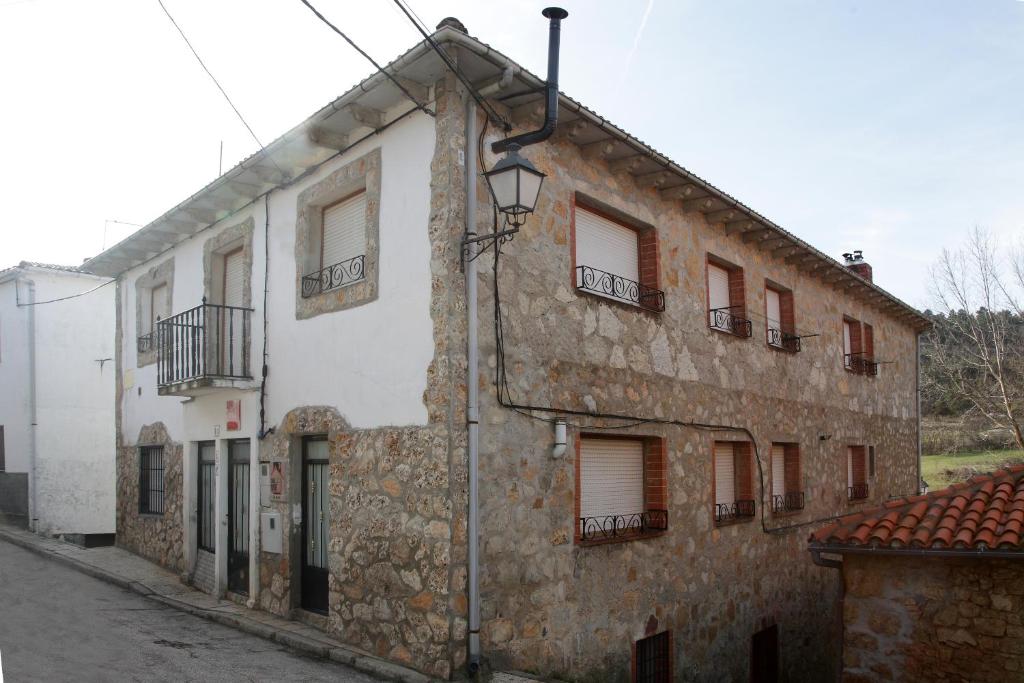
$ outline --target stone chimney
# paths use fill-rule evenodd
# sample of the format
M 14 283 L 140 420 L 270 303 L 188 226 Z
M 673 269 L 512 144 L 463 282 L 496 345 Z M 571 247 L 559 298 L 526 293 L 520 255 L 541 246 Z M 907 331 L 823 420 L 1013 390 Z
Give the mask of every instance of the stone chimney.
M 851 253 L 843 253 L 845 266 L 859 276 L 870 282 L 873 282 L 872 269 L 871 265 L 864 260 L 863 254 L 862 250 L 856 250 Z
M 464 24 L 458 19 L 454 17 L 446 17 L 439 22 L 435 28 L 439 30 L 444 27 L 449 27 L 468 35 L 468 32 Z

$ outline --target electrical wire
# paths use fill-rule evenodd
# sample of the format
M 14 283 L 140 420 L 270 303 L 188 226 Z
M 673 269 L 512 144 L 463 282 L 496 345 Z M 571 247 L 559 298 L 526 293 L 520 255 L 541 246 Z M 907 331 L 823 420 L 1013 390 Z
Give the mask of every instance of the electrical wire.
M 318 18 L 340 36 L 361 55 L 371 63 L 376 68 L 378 73 L 384 74 L 387 78 L 391 80 L 398 89 L 421 110 L 430 115 L 435 115 L 424 104 L 420 103 L 398 79 L 379 65 L 370 55 L 363 50 L 350 38 L 320 12 L 307 0 L 299 0 L 303 4 L 315 14 Z
M 259 408 L 260 422 L 258 437 L 261 440 L 275 431 L 272 426 L 269 430 L 265 430 L 265 409 L 266 387 L 269 368 L 268 363 L 268 314 L 267 305 L 269 285 L 269 231 L 270 227 L 269 212 L 269 201 L 270 191 L 264 194 L 265 204 L 264 210 L 265 216 L 264 247 L 265 247 L 264 262 L 263 322 L 262 359 Z
M 462 83 L 473 98 L 495 123 L 501 125 L 505 132 L 512 130 L 511 124 L 503 117 L 484 99 L 479 95 L 474 87 L 447 54 L 442 50 L 423 25 L 419 22 L 410 8 L 400 0 L 394 0 L 394 2 L 438 55 L 442 61 Z
M 262 151 L 267 155 L 267 157 L 282 174 L 287 175 L 283 169 L 279 166 L 267 152 L 265 147 L 226 92 L 219 82 L 203 61 L 184 32 L 167 9 L 162 0 L 156 0 L 168 18 L 177 30 L 201 66 L 217 87 L 223 96 Z
M 29 303 L 21 303 L 16 290 L 16 307 L 27 307 L 55 303 L 72 299 L 87 295 L 100 289 L 116 281 L 116 279 L 110 279 L 91 289 L 79 293 L 58 298 L 45 301 L 40 301 Z

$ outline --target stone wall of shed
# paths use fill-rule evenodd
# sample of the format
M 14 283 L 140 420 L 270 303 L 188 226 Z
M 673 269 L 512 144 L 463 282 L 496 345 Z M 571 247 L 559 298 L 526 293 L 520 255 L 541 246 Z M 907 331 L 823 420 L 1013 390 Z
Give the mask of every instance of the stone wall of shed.
M 846 588 L 843 611 L 844 631 L 843 682 L 856 683 L 891 680 L 919 682 L 994 683 L 1024 678 L 1024 568 L 1019 561 L 992 559 L 945 559 L 933 557 L 888 557 L 849 555 L 844 558 L 843 574 Z

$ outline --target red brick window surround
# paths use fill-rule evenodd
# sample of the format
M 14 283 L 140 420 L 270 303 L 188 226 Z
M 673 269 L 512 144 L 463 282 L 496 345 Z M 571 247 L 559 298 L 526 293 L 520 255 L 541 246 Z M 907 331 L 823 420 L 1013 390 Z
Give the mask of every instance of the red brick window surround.
M 716 525 L 720 525 L 752 520 L 755 515 L 755 504 L 753 482 L 753 467 L 752 448 L 750 442 L 736 441 L 715 441 L 713 445 L 712 472 L 713 516 Z
M 571 237 L 572 271 L 573 285 L 577 291 L 648 310 L 659 312 L 664 310 L 664 294 L 659 288 L 660 265 L 657 229 L 649 226 L 644 226 L 610 210 L 576 198 L 572 206 Z
M 860 321 L 849 316 L 844 316 L 842 322 L 843 346 L 843 365 L 845 370 L 852 373 L 870 376 L 877 375 L 878 365 L 875 361 L 874 334 L 872 325 Z
M 780 514 L 802 510 L 804 506 L 804 493 L 802 489 L 802 478 L 800 449 L 798 443 L 773 443 L 770 454 L 771 492 L 771 509 L 773 513 Z
M 664 631 L 633 642 L 632 650 L 632 683 L 669 683 L 673 680 L 674 660 L 672 631 Z
M 588 545 L 634 540 L 664 533 L 668 527 L 668 499 L 665 441 L 659 436 L 613 436 L 602 434 L 581 434 L 575 441 L 575 474 L 576 483 L 574 539 L 577 544 Z
M 747 316 L 745 295 L 744 274 L 743 268 L 711 254 L 706 255 L 706 285 L 708 320 L 709 327 L 713 330 L 741 337 L 750 337 L 752 333 L 751 323 Z
M 869 493 L 867 477 L 867 466 L 866 447 L 862 445 L 852 445 L 847 447 L 846 459 L 847 471 L 847 492 L 849 500 L 854 501 L 866 499 Z
M 793 294 L 791 290 L 766 282 L 765 289 L 765 324 L 766 342 L 772 349 L 794 352 L 799 350 L 799 340 L 797 336 L 795 325 L 795 310 Z

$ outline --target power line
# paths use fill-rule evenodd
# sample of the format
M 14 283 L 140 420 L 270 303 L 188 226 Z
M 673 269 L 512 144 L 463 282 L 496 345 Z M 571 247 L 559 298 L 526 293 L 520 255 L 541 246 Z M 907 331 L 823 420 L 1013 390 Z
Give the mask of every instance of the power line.
M 224 89 L 216 78 L 205 64 L 181 28 L 167 9 L 162 0 L 156 0 L 168 18 L 177 30 L 199 63 L 217 87 L 221 93 L 260 148 L 267 156 L 267 157 L 281 173 L 287 175 L 283 169 L 279 166 L 267 152 L 265 147 L 241 113 L 232 101 Z
M 16 307 L 22 307 L 35 306 L 59 302 L 84 296 L 91 293 L 116 281 L 115 279 L 110 279 L 91 289 L 86 291 L 71 295 L 45 301 L 41 301 L 26 303 L 21 303 L 16 291 Z
M 496 124 L 500 124 L 506 132 L 512 129 L 510 124 L 490 105 L 479 95 L 473 86 L 436 42 L 421 24 L 414 17 L 410 9 L 400 0 L 394 0 L 395 3 L 439 56 L 444 63 L 463 84 L 469 93 L 478 104 L 482 108 L 487 112 Z
M 424 104 L 420 103 L 396 77 L 381 67 L 368 53 L 363 50 L 349 37 L 330 21 L 307 0 L 300 0 L 303 4 L 315 14 L 318 18 L 340 36 L 361 55 L 365 58 L 376 68 L 378 73 L 382 73 L 393 82 L 396 87 L 421 110 L 433 116 L 433 112 L 426 108 Z

